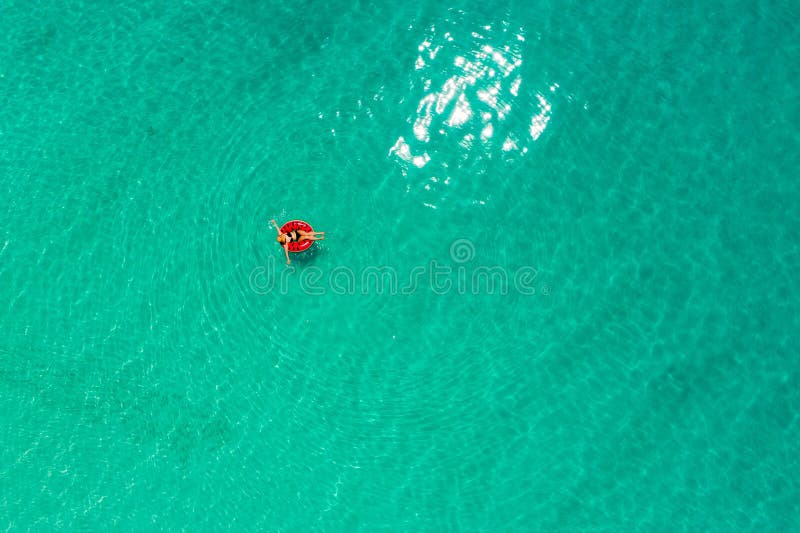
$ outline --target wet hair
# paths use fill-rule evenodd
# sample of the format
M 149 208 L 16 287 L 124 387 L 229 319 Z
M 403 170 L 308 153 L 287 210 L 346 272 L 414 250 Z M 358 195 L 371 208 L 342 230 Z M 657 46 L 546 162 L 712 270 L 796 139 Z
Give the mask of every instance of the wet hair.
M 276 239 L 277 241 L 282 244 L 286 240 L 286 236 L 283 234 L 281 234 L 276 237 Z

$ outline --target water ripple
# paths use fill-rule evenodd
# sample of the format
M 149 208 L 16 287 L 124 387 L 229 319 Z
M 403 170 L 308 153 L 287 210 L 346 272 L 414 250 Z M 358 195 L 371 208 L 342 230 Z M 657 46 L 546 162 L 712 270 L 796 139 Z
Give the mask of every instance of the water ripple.
M 418 98 L 414 111 L 406 120 L 411 126 L 410 131 L 398 137 L 388 154 L 399 163 L 405 177 L 419 171 L 426 177 L 417 182 L 427 192 L 443 190 L 450 186 L 462 168 L 478 174 L 492 158 L 510 161 L 525 155 L 546 130 L 552 115 L 551 94 L 560 89 L 556 82 L 540 88 L 523 78 L 522 67 L 527 46 L 525 30 L 504 21 L 477 27 L 466 23 L 457 14 L 449 20 L 429 27 L 418 46 L 418 54 L 411 79 L 412 99 Z M 435 201 L 428 206 L 436 207 Z

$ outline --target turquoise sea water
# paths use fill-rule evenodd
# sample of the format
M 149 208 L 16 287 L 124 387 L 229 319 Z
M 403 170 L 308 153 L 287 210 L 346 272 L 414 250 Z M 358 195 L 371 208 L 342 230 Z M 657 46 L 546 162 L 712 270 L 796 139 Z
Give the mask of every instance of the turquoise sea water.
M 795 2 L 487 2 L 423 3 L 143 2 L 10 2 L 0 10 L 0 530 L 499 531 L 784 531 L 800 529 L 800 282 L 800 194 L 796 174 L 800 164 L 800 10 Z M 328 237 L 286 268 L 268 219 L 305 218 Z

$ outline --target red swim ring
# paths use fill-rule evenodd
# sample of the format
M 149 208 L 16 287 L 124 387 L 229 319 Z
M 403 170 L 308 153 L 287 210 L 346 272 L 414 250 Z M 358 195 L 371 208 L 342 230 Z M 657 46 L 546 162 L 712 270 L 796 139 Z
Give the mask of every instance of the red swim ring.
M 281 233 L 288 233 L 297 230 L 302 230 L 308 232 L 313 232 L 313 228 L 307 222 L 300 220 L 292 220 L 283 225 L 280 230 Z M 311 247 L 314 241 L 309 240 L 298 241 L 288 243 L 288 252 L 301 252 L 306 250 Z

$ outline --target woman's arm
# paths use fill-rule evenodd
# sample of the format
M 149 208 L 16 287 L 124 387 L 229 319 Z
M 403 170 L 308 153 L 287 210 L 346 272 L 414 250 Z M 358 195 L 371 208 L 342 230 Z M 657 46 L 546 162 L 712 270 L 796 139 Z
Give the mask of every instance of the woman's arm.
M 277 231 L 280 236 L 280 227 L 279 227 L 274 219 L 273 219 L 269 221 L 273 224 Z
M 289 257 L 288 244 L 284 244 L 283 247 L 285 252 L 286 258 L 286 263 L 288 266 L 291 262 Z

